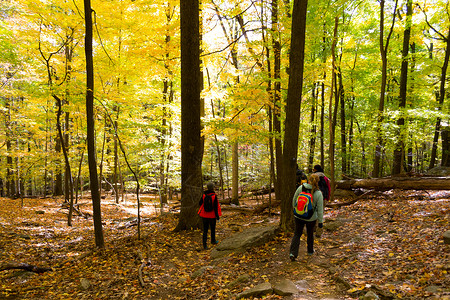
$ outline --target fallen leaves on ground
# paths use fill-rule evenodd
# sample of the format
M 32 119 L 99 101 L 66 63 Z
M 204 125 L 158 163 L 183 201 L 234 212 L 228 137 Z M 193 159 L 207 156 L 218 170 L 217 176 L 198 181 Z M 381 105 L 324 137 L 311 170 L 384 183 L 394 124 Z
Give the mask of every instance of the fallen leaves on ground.
M 271 282 L 285 278 L 294 281 L 304 280 L 309 284 L 305 294 L 318 298 L 354 299 L 374 287 L 384 294 L 399 298 L 424 298 L 433 294 L 444 295 L 449 284 L 448 246 L 442 242 L 442 233 L 449 228 L 449 216 L 450 202 L 448 198 L 427 199 L 422 196 L 411 197 L 402 191 L 388 197 L 366 198 L 350 206 L 326 211 L 326 225 L 332 222 L 341 222 L 341 226 L 334 230 L 325 230 L 321 239 L 316 240 L 316 254 L 312 257 L 306 256 L 304 236 L 301 243 L 301 252 L 297 262 L 289 262 L 288 251 L 292 233 L 281 233 L 272 241 L 243 253 L 237 253 L 215 260 L 210 257 L 211 250 L 201 250 L 201 230 L 173 233 L 177 220 L 176 215 L 171 213 L 158 214 L 149 212 L 142 218 L 141 239 L 137 240 L 137 229 L 133 225 L 133 201 L 117 204 L 103 199 L 102 212 L 106 249 L 100 250 L 95 248 L 92 218 L 74 217 L 72 227 L 67 227 L 67 210 L 61 207 L 62 199 L 29 199 L 19 200 L 0 198 L 0 264 L 11 262 L 24 263 L 41 267 L 49 267 L 53 270 L 39 274 L 18 270 L 5 270 L 0 272 L 0 297 L 14 299 L 231 299 L 245 289 L 267 281 Z M 219 241 L 232 234 L 234 230 L 278 221 L 277 217 L 258 216 L 228 209 L 216 227 Z M 90 212 L 90 202 L 86 199 L 79 203 L 83 212 Z M 141 266 L 144 287 L 140 283 L 138 270 Z M 91 286 L 82 288 L 81 280 L 87 280 Z M 150 198 L 143 206 L 155 207 Z M 264 299 L 280 299 L 280 296 L 272 295 Z M 432 292 L 430 286 L 436 287 Z

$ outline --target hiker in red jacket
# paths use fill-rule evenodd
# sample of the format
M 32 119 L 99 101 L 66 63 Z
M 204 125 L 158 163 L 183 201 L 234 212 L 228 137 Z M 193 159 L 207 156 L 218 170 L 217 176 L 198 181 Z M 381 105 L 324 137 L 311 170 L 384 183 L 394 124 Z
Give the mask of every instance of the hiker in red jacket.
M 216 222 L 222 214 L 220 204 L 214 191 L 214 183 L 210 182 L 207 185 L 207 190 L 203 194 L 201 199 L 199 203 L 200 207 L 198 213 L 199 216 L 202 217 L 203 225 L 203 247 L 206 251 L 208 249 L 207 244 L 207 237 L 209 226 L 211 229 L 211 244 L 217 244 L 218 242 L 215 237 Z

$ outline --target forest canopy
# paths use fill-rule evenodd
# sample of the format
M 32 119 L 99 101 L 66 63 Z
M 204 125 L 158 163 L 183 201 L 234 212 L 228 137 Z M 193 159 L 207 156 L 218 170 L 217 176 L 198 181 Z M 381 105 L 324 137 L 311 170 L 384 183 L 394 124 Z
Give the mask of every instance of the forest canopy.
M 311 172 L 313 164 L 322 164 L 327 172 L 333 163 L 332 178 L 338 180 L 342 175 L 363 178 L 403 173 L 423 173 L 436 166 L 450 167 L 448 135 L 449 130 L 448 71 L 450 28 L 448 1 L 325 1 L 309 0 L 307 12 L 303 79 L 297 164 L 306 172 Z M 1 108 L 0 135 L 1 193 L 9 197 L 46 194 L 61 195 L 70 183 L 63 153 L 65 146 L 76 191 L 88 186 L 88 170 L 86 152 L 85 66 L 84 45 L 85 26 L 82 1 L 9 0 L 0 2 L 0 64 Z M 180 1 L 165 0 L 101 1 L 93 0 L 93 53 L 95 76 L 94 103 L 97 165 L 103 189 L 115 189 L 118 196 L 123 188 L 136 188 L 136 180 L 127 167 L 125 156 L 136 174 L 143 191 L 158 191 L 164 200 L 180 186 L 181 163 L 180 36 Z M 291 1 L 202 1 L 200 10 L 202 93 L 203 178 L 217 182 L 223 191 L 231 186 L 231 169 L 236 167 L 240 185 L 248 189 L 275 184 L 284 133 L 285 108 L 288 88 L 292 9 Z M 63 140 L 58 135 L 58 126 L 63 130 Z

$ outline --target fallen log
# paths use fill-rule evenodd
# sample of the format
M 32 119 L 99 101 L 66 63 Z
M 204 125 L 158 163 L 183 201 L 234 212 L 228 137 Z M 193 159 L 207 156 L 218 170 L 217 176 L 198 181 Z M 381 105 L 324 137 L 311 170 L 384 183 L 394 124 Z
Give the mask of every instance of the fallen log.
M 375 191 L 371 190 L 351 200 L 345 202 L 335 203 L 328 203 L 327 202 L 326 207 L 335 208 L 339 208 L 343 206 L 346 206 L 351 205 L 355 203 L 368 195 L 374 193 L 374 192 Z
M 12 262 L 11 263 L 7 263 L 3 264 L 0 265 L 0 271 L 16 269 L 22 269 L 31 272 L 39 273 L 43 273 L 47 271 L 51 271 L 53 269 L 44 267 L 39 267 L 24 263 L 20 263 Z
M 272 193 L 276 190 L 273 187 L 269 189 L 270 188 L 264 187 L 263 188 L 257 189 L 255 189 L 251 190 L 251 194 L 256 196 L 261 195 L 266 195 L 270 193 Z
M 267 202 L 257 206 L 254 211 L 254 214 L 259 214 L 261 213 L 268 208 L 269 208 L 270 205 L 271 208 L 278 207 L 281 203 L 281 201 L 276 200 L 272 200 L 270 204 Z
M 366 179 L 345 180 L 337 181 L 336 184 L 336 188 L 343 189 L 356 189 L 360 188 L 364 189 L 387 190 L 391 189 L 414 190 L 450 190 L 450 177 L 394 177 L 388 178 Z

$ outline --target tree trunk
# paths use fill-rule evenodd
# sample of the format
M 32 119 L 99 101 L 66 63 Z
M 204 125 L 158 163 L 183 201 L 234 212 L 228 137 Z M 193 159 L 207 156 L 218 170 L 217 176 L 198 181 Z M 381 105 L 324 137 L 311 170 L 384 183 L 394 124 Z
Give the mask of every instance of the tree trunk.
M 411 45 L 411 82 L 410 87 L 408 92 L 411 96 L 412 95 L 414 91 L 414 79 L 413 72 L 414 74 L 416 68 L 415 55 L 416 52 L 415 45 L 414 41 Z M 406 170 L 407 172 L 411 172 L 414 166 L 413 165 L 413 146 L 411 142 L 407 150 L 407 163 Z M 413 134 L 412 132 L 409 132 L 409 137 L 412 138 Z M 415 167 L 418 168 L 418 166 Z
M 60 117 L 62 113 L 62 100 L 54 94 L 53 96 L 57 103 L 58 110 L 57 113 L 57 121 L 56 123 L 59 136 L 61 143 L 61 148 L 62 148 L 65 161 L 66 177 L 67 175 L 68 186 L 66 189 L 66 202 L 70 204 L 69 208 L 68 221 L 68 226 L 72 226 L 72 219 L 74 199 L 73 190 L 73 181 L 67 148 L 64 140 L 63 133 L 61 127 Z
M 339 90 L 340 112 L 341 134 L 341 168 L 342 174 L 347 174 L 348 170 L 347 169 L 347 157 L 348 159 L 347 148 L 346 118 L 345 107 L 345 95 L 342 74 L 342 70 L 339 65 L 338 71 L 339 70 L 338 74 L 339 82 Z M 342 60 L 342 53 L 340 59 L 340 65 Z
M 395 1 L 395 5 L 393 13 L 393 18 L 392 25 L 390 31 L 386 40 L 386 46 L 384 43 L 384 14 L 385 0 L 380 0 L 380 22 L 379 26 L 380 30 L 379 40 L 380 54 L 382 62 L 382 73 L 380 93 L 380 98 L 378 110 L 376 136 L 377 134 L 376 142 L 376 146 L 374 160 L 373 173 L 373 177 L 379 177 L 381 174 L 381 156 L 382 158 L 384 139 L 383 141 L 382 125 L 384 118 L 384 109 L 386 88 L 387 78 L 387 52 L 391 35 L 394 27 L 397 8 L 397 4 L 398 0 Z
M 326 74 L 326 70 L 324 70 L 323 73 L 321 88 L 321 104 L 320 127 L 320 165 L 324 167 L 325 161 L 325 149 L 324 145 L 325 141 L 325 135 L 324 131 L 325 123 L 325 88 Z M 323 46 L 322 53 L 322 64 L 325 66 L 327 60 L 326 53 L 327 47 L 325 23 L 324 22 L 323 29 L 323 37 L 322 42 Z M 308 171 L 312 172 L 312 169 Z
M 6 105 L 7 115 L 5 119 L 6 139 L 6 144 L 7 156 L 6 160 L 7 164 L 6 177 L 6 195 L 11 198 L 15 197 L 16 192 L 15 185 L 15 175 L 13 163 L 13 157 L 11 156 L 12 150 L 12 146 L 11 141 L 12 137 L 11 118 L 11 112 L 12 100 L 7 97 L 5 107 Z
M 265 45 L 267 45 L 265 48 L 266 52 L 267 72 L 269 77 L 267 90 L 272 100 L 272 104 L 267 105 L 268 123 L 269 138 L 268 145 L 270 158 L 269 171 L 270 172 L 269 187 L 270 188 L 277 183 L 275 170 L 274 135 L 274 117 L 273 112 L 274 110 L 272 105 L 275 103 L 275 91 L 272 84 L 272 78 L 276 78 L 272 73 L 272 68 L 270 58 L 270 50 L 268 46 L 268 42 L 265 38 L 264 31 L 263 32 L 263 37 Z M 272 40 L 273 48 L 279 47 L 279 42 L 275 35 L 276 30 L 278 30 L 278 0 L 272 0 L 271 4 L 272 18 Z M 271 200 L 271 192 L 269 195 L 269 203 Z M 267 25 L 262 24 L 264 28 Z M 274 54 L 275 56 L 275 49 Z
M 404 163 L 405 155 L 405 141 L 406 139 L 404 111 L 406 106 L 407 88 L 408 66 L 408 61 L 409 45 L 411 33 L 412 5 L 412 0 L 408 0 L 407 3 L 406 26 L 405 27 L 403 41 L 402 58 L 401 69 L 400 82 L 399 103 L 400 117 L 397 121 L 398 129 L 397 140 L 393 155 L 393 164 L 392 175 L 400 174 Z
M 450 167 L 450 126 L 445 126 L 447 127 L 442 127 L 441 133 L 442 145 L 442 157 L 441 166 L 444 167 Z
M 441 74 L 440 83 L 440 87 L 438 95 L 439 95 L 438 99 L 439 105 L 437 109 L 442 110 L 443 103 L 445 98 L 445 90 L 446 76 L 450 55 L 450 28 L 445 39 L 446 43 L 446 48 L 444 61 Z M 434 137 L 429 169 L 434 167 L 437 155 L 437 148 L 439 135 L 441 124 L 441 119 L 439 116 L 436 121 Z
M 113 177 L 114 187 L 115 199 L 115 203 L 119 203 L 119 179 L 120 179 L 118 174 L 119 170 L 119 165 L 118 144 L 118 139 L 115 133 L 114 135 L 114 172 Z M 114 130 L 117 131 L 118 129 L 118 122 L 120 109 L 116 104 L 113 109 L 116 113 L 115 119 L 114 122 Z M 123 185 L 121 185 L 123 189 Z
M 239 190 L 238 192 L 239 184 L 239 160 L 238 143 L 239 142 L 235 141 L 232 146 L 232 198 L 231 203 L 236 204 L 234 205 L 239 205 Z
M 280 225 L 282 229 L 286 231 L 292 229 L 293 225 L 292 202 L 292 198 L 295 191 L 296 174 L 300 115 L 300 111 L 303 80 L 304 54 L 307 7 L 307 0 L 294 0 L 293 7 L 292 22 L 291 45 L 289 60 L 289 80 L 285 112 L 286 111 L 285 129 L 283 149 L 282 166 L 282 178 L 283 188 L 281 191 L 281 216 Z
M 114 191 L 115 203 L 118 204 L 119 204 L 119 198 L 118 181 L 119 177 L 118 176 L 118 145 L 117 138 L 114 134 L 114 158 L 113 183 Z M 115 129 L 118 126 L 117 121 L 113 121 L 115 122 Z
M 86 28 L 85 43 L 86 65 L 87 82 L 86 99 L 87 128 L 88 160 L 90 179 L 91 194 L 93 206 L 94 232 L 95 232 L 95 243 L 98 248 L 104 248 L 104 240 L 102 227 L 101 208 L 96 160 L 95 145 L 95 132 L 94 109 L 93 101 L 94 99 L 94 78 L 93 55 L 93 51 L 92 40 L 93 36 L 92 29 L 92 17 L 91 0 L 84 0 L 85 20 Z
M 450 190 L 450 177 L 394 177 L 390 178 L 366 179 L 354 180 L 337 181 L 337 188 L 342 189 L 355 189 L 359 188 L 366 189 L 387 190 L 391 189 L 414 190 Z
M 181 165 L 181 210 L 178 224 L 174 231 L 201 228 L 201 220 L 197 214 L 198 206 L 198 202 L 202 194 L 202 167 L 203 145 L 201 137 L 201 124 L 200 119 L 201 107 L 200 94 L 201 90 L 200 61 L 199 0 L 184 0 L 180 2 L 181 34 Z
M 329 134 L 330 138 L 329 142 L 330 146 L 329 146 L 330 178 L 331 191 L 330 192 L 330 200 L 332 201 L 334 196 L 335 172 L 335 130 L 337 117 L 337 113 L 339 101 L 339 96 L 337 92 L 336 73 L 337 73 L 336 64 L 336 56 L 335 51 L 337 40 L 338 24 L 339 18 L 335 16 L 335 23 L 334 28 L 333 39 L 331 48 L 332 64 L 332 75 L 330 96 L 329 105 Z M 333 107 L 333 95 L 335 92 L 335 99 L 334 110 Z
M 311 111 L 310 122 L 311 126 L 310 131 L 309 152 L 308 165 L 307 169 L 309 173 L 313 169 L 314 159 L 315 148 L 316 136 L 316 131 L 317 129 L 315 117 L 316 118 L 317 103 L 319 87 L 319 83 L 315 82 L 313 85 L 312 92 L 312 100 Z
M 281 172 L 282 149 L 280 136 L 281 130 L 280 112 L 281 98 L 281 46 L 279 37 L 278 18 L 278 0 L 272 0 L 271 9 L 272 7 L 272 45 L 274 54 L 274 71 L 273 76 L 274 80 L 273 99 L 273 131 L 275 135 L 275 159 L 274 159 L 276 175 L 273 179 L 275 190 L 275 199 L 281 199 L 281 180 L 280 182 Z
M 239 196 L 238 198 L 239 190 L 239 162 L 238 141 L 234 140 L 232 147 L 232 203 L 238 205 L 239 205 Z M 213 3 L 216 12 L 219 18 L 220 24 L 227 41 L 230 45 L 238 41 L 239 32 L 238 27 L 238 22 L 245 37 L 246 34 L 244 27 L 243 20 L 241 16 L 236 16 L 234 26 L 229 24 L 229 32 L 226 28 L 222 18 L 222 15 L 219 10 L 219 7 Z M 237 47 L 233 47 L 231 50 L 231 62 L 237 72 L 239 68 L 238 61 L 238 56 Z M 240 79 L 238 74 L 235 78 L 235 83 L 239 85 Z

